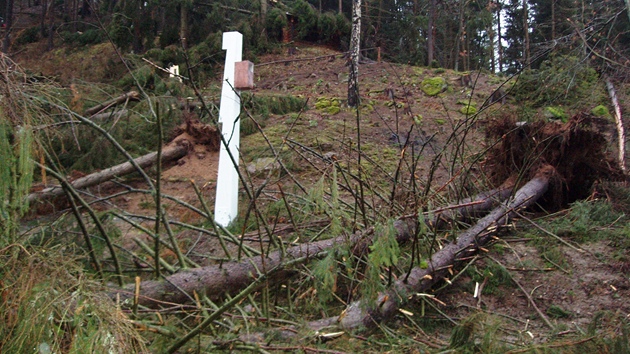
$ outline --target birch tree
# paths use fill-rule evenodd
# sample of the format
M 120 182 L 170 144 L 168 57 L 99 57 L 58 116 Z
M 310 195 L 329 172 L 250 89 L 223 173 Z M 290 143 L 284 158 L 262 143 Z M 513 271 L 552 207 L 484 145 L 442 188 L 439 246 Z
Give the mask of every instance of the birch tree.
M 348 84 L 348 107 L 357 107 L 359 103 L 358 84 L 358 72 L 360 53 L 361 18 L 361 0 L 353 0 L 352 21 L 352 30 L 350 48 L 350 70 Z

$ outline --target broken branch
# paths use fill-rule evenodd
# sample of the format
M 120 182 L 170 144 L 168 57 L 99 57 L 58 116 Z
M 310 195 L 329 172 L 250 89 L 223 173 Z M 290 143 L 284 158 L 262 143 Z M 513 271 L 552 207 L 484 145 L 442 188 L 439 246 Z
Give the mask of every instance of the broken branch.
M 101 171 L 79 178 L 71 182 L 70 186 L 75 189 L 81 189 L 96 185 L 112 179 L 116 177 L 122 176 L 136 171 L 136 167 L 129 161 Z M 164 148 L 162 155 L 162 162 L 178 159 L 186 155 L 189 149 L 189 142 L 181 143 Z M 46 188 L 41 191 L 32 193 L 27 196 L 28 203 L 55 197 L 64 194 L 62 187 L 58 185 L 52 187 Z M 155 164 L 157 160 L 157 153 L 154 152 L 134 159 L 134 161 L 141 169 Z
M 120 104 L 131 100 L 136 101 L 140 100 L 140 94 L 136 91 L 131 91 L 117 97 L 102 103 L 90 108 L 85 111 L 85 116 L 91 116 L 95 114 L 99 113 L 106 109 Z

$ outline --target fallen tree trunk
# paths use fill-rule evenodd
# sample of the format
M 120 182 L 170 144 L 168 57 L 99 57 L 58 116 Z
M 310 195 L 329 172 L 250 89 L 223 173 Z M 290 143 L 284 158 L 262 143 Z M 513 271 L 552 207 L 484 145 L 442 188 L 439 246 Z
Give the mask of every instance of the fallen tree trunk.
M 74 180 L 69 184 L 76 189 L 81 189 L 100 184 L 111 179 L 131 173 L 137 169 L 128 161 L 126 162 L 106 169 Z M 179 143 L 164 148 L 162 152 L 162 162 L 178 159 L 186 155 L 190 148 L 188 141 L 180 141 Z M 56 185 L 28 195 L 27 200 L 28 204 L 38 201 L 63 195 L 64 193 L 62 186 Z M 135 159 L 134 160 L 140 168 L 144 168 L 152 165 L 157 162 L 157 152 L 153 152 Z
M 253 256 L 238 262 L 225 262 L 219 265 L 215 265 L 182 271 L 167 277 L 165 281 L 143 281 L 140 285 L 141 293 L 138 304 L 149 307 L 154 307 L 161 302 L 182 303 L 190 302 L 192 293 L 204 294 L 212 299 L 227 295 L 235 295 L 248 286 L 263 273 L 271 269 L 276 269 L 276 273 L 272 275 L 272 279 L 279 280 L 289 275 L 291 271 L 281 268 L 283 263 L 294 259 L 303 258 L 304 262 L 320 257 L 337 245 L 344 243 L 355 244 L 373 233 L 373 228 L 350 236 L 342 236 L 330 239 L 295 246 L 288 248 L 283 252 L 275 251 L 266 256 Z M 395 225 L 401 240 L 408 240 L 412 235 L 408 223 L 413 223 L 412 219 L 407 221 L 398 221 Z M 134 297 L 133 284 L 121 290 L 117 289 L 110 292 L 110 297 L 114 299 L 118 296 L 122 301 Z
M 500 187 L 486 192 L 481 193 L 473 197 L 464 199 L 455 205 L 451 205 L 432 211 L 433 218 L 429 220 L 428 213 L 425 214 L 425 222 L 430 226 L 434 228 L 439 228 L 444 226 L 457 220 L 464 220 L 481 215 L 491 209 L 497 204 L 507 199 L 513 192 L 515 178 L 508 178 Z
M 400 307 L 408 301 L 413 294 L 427 291 L 435 284 L 448 278 L 454 266 L 466 259 L 489 241 L 494 233 L 488 229 L 506 224 L 515 214 L 518 209 L 525 208 L 535 203 L 547 190 L 551 177 L 555 174 L 555 170 L 552 166 L 546 165 L 541 168 L 534 178 L 517 191 L 513 198 L 495 209 L 471 228 L 458 237 L 456 241 L 447 245 L 433 255 L 426 269 L 415 266 L 407 277 L 402 277 L 394 283 L 391 289 L 380 294 L 375 302 L 378 306 L 368 309 L 364 308 L 358 301 L 350 304 L 340 316 L 312 322 L 308 325 L 313 329 L 317 330 L 327 327 L 333 326 L 348 330 L 355 329 L 361 327 L 372 328 L 393 317 Z
M 128 114 L 128 110 L 124 109 L 116 112 L 107 112 L 96 114 L 90 116 L 89 119 L 93 121 L 113 119 L 117 120 Z
M 131 100 L 136 101 L 140 100 L 140 94 L 136 91 L 131 91 L 117 97 L 102 103 L 90 108 L 85 111 L 84 115 L 89 117 L 106 109 L 120 104 Z
M 341 236 L 307 244 L 303 244 L 287 248 L 284 253 L 279 250 L 272 252 L 265 257 L 257 256 L 251 257 L 238 262 L 225 262 L 219 265 L 213 265 L 200 268 L 185 270 L 167 277 L 164 281 L 145 281 L 140 284 L 141 293 L 138 304 L 149 307 L 158 306 L 161 302 L 180 303 L 190 302 L 192 293 L 203 294 L 214 299 L 227 295 L 234 296 L 249 285 L 263 273 L 271 268 L 276 270 L 275 274 L 267 274 L 270 280 L 278 281 L 292 275 L 291 271 L 283 268 L 283 263 L 301 258 L 305 262 L 320 257 L 338 245 L 343 244 L 350 245 L 352 252 L 358 256 L 367 251 L 372 242 L 373 228 L 347 236 Z M 499 202 L 498 198 L 506 199 L 512 191 L 511 183 L 505 183 L 503 187 L 466 200 L 464 204 L 448 206 L 434 213 L 433 219 L 424 222 L 434 225 L 440 222 L 442 214 L 448 212 L 448 220 L 453 220 L 459 217 L 468 216 L 473 211 L 480 212 L 484 209 L 489 210 L 491 206 Z M 402 218 L 394 222 L 397 241 L 401 243 L 407 242 L 414 236 L 417 227 L 416 222 L 417 216 Z M 115 289 L 110 292 L 110 298 L 125 300 L 133 298 L 135 285 L 131 284 L 122 289 Z

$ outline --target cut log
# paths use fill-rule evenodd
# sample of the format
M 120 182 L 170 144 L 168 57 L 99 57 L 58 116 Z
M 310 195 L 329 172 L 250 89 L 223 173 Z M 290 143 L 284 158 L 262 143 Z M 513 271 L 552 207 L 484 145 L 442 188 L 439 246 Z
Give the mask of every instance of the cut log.
M 277 282 L 291 275 L 292 271 L 281 268 L 286 261 L 302 258 L 304 262 L 320 257 L 339 244 L 349 244 L 355 256 L 360 256 L 366 252 L 373 239 L 373 228 L 347 236 L 341 236 L 326 240 L 294 246 L 286 249 L 284 255 L 279 251 L 272 252 L 264 258 L 257 256 L 251 257 L 238 262 L 225 262 L 220 265 L 213 265 L 200 268 L 185 270 L 167 277 L 165 281 L 145 281 L 140 284 L 141 293 L 139 304 L 149 307 L 159 306 L 161 302 L 180 303 L 189 302 L 193 293 L 204 294 L 213 300 L 228 295 L 233 296 L 237 294 L 258 277 L 259 271 L 263 272 L 267 269 L 276 269 L 276 273 L 268 275 L 268 279 Z M 512 191 L 510 183 L 506 182 L 501 188 L 467 199 L 464 204 L 448 206 L 435 213 L 432 219 L 425 222 L 434 225 L 439 223 L 444 213 L 448 212 L 448 220 L 453 220 L 459 217 L 469 216 L 473 212 L 481 212 L 484 207 L 487 211 L 498 202 L 497 198 L 507 198 Z M 398 244 L 409 241 L 414 235 L 416 231 L 416 216 L 402 218 L 394 222 Z M 134 293 L 135 284 L 131 284 L 122 289 L 115 289 L 110 292 L 111 299 L 130 300 Z
M 73 188 L 77 189 L 81 189 L 100 184 L 111 179 L 131 173 L 137 170 L 129 161 L 77 179 L 70 183 Z M 176 144 L 165 147 L 162 152 L 162 162 L 166 162 L 180 158 L 186 155 L 190 148 L 190 143 L 185 140 L 181 140 Z M 60 185 L 56 185 L 28 195 L 27 200 L 29 204 L 38 201 L 63 195 L 65 193 Z M 133 160 L 142 168 L 150 166 L 157 162 L 157 152 L 153 152 Z
M 425 270 L 421 267 L 414 267 L 408 277 L 402 277 L 387 291 L 380 294 L 375 302 L 377 306 L 368 310 L 357 301 L 348 306 L 341 316 L 315 321 L 308 324 L 312 329 L 317 330 L 331 326 L 335 326 L 345 330 L 352 330 L 360 327 L 373 328 L 379 324 L 392 318 L 399 308 L 408 301 L 413 294 L 426 292 L 435 284 L 448 278 L 453 267 L 471 255 L 480 247 L 486 244 L 492 237 L 493 233 L 490 229 L 507 223 L 519 209 L 525 208 L 535 203 L 547 190 L 551 178 L 555 173 L 555 169 L 551 166 L 547 165 L 538 170 L 534 178 L 517 191 L 515 195 L 506 203 L 498 207 L 472 227 L 458 237 L 456 241 L 447 245 L 433 255 Z
M 131 100 L 136 101 L 140 100 L 140 94 L 136 91 L 131 91 L 117 97 L 102 103 L 86 110 L 84 114 L 88 117 L 101 112 L 109 108 Z

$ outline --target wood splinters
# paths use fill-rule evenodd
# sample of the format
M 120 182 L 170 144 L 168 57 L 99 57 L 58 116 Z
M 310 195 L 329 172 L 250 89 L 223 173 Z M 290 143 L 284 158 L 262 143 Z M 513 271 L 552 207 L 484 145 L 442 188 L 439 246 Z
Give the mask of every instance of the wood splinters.
M 399 313 L 400 311 L 401 313 L 410 317 L 412 317 L 414 314 L 411 312 L 403 309 L 399 309 Z
M 340 314 L 338 318 L 337 317 L 337 322 L 340 323 L 344 317 L 345 317 L 347 313 L 347 309 L 344 309 Z

